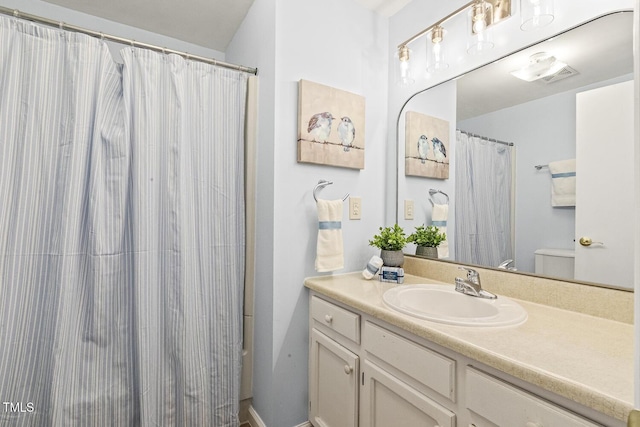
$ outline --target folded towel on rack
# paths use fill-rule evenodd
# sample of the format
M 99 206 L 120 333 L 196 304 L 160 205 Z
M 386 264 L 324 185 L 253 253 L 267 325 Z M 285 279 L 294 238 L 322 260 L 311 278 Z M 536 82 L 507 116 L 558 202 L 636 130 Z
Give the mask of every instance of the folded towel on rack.
M 566 206 L 575 206 L 576 202 L 576 163 L 575 159 L 570 159 L 568 160 L 558 161 L 549 163 L 549 169 L 552 177 L 551 194 L 551 205 L 555 207 Z
M 315 262 L 315 269 L 319 272 L 326 272 L 340 269 L 344 267 L 344 260 L 343 239 L 341 225 L 343 210 L 343 200 L 325 200 L 317 199 L 318 221 L 317 254 Z
M 449 207 L 448 204 L 435 204 L 434 202 L 432 212 L 432 224 L 438 228 L 440 232 L 447 233 L 447 224 Z M 444 240 L 437 248 L 438 258 L 449 258 L 449 249 L 448 240 Z

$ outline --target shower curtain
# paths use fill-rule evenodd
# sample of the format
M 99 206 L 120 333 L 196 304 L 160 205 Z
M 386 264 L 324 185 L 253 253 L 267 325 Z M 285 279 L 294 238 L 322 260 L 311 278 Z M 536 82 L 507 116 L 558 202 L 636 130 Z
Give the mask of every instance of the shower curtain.
M 242 307 L 244 264 L 244 109 L 247 75 L 132 47 L 122 50 L 123 66 L 114 63 L 105 44 L 99 40 L 10 18 L 0 18 L 0 344 L 0 426 L 105 426 L 237 426 L 242 344 Z
M 512 147 L 456 131 L 456 179 L 455 183 L 456 199 L 455 219 L 456 223 L 455 250 L 455 259 L 460 262 L 496 267 L 505 260 L 512 259 L 511 218 L 512 166 Z

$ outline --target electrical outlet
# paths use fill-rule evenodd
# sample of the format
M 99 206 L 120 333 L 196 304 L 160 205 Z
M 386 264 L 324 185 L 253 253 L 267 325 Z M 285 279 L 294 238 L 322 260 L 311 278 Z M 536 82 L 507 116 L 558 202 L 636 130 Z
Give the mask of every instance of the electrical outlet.
M 350 197 L 349 200 L 349 219 L 352 220 L 357 220 L 361 219 L 361 198 L 359 197 Z
M 404 212 L 405 214 L 404 219 L 407 220 L 413 220 L 414 218 L 414 201 L 412 200 L 405 200 L 404 203 Z

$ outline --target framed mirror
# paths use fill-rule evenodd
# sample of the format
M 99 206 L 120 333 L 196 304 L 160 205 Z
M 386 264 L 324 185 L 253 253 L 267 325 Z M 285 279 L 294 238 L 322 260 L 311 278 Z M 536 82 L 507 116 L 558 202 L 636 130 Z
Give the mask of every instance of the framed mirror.
M 397 221 L 410 234 L 418 225 L 442 224 L 442 205 L 447 204 L 445 216 L 448 247 L 440 253 L 440 259 L 551 277 L 629 289 L 633 288 L 633 189 L 628 187 L 633 184 L 633 160 L 633 124 L 617 123 L 618 116 L 633 116 L 633 12 L 613 13 L 596 19 L 419 93 L 406 102 L 398 122 L 398 180 Z M 407 129 L 407 112 L 449 122 L 448 179 L 421 177 L 406 173 L 405 156 L 417 141 L 407 140 L 416 131 Z M 616 87 L 624 96 L 613 95 L 612 104 L 606 104 L 596 96 Z M 565 183 L 558 179 L 573 172 L 573 183 L 569 183 L 569 200 L 562 199 Z M 616 223 L 621 231 L 615 232 L 596 227 L 606 223 Z M 623 128 L 631 132 L 630 140 L 617 132 Z M 416 246 L 409 246 L 404 251 L 414 255 Z M 526 81 L 515 77 L 517 71 L 525 74 Z M 625 101 L 628 92 L 632 103 Z

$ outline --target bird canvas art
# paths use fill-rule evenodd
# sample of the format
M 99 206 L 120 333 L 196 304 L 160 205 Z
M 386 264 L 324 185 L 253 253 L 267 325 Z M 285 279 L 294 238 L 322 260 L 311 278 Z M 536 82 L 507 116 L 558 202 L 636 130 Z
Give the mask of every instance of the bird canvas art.
M 305 80 L 299 81 L 298 137 L 298 162 L 305 163 L 311 163 L 359 169 L 364 169 L 365 127 L 365 99 L 360 95 Z
M 450 150 L 449 146 L 450 126 L 448 121 L 413 111 L 408 111 L 405 117 L 405 175 L 441 179 L 448 179 L 449 175 Z

